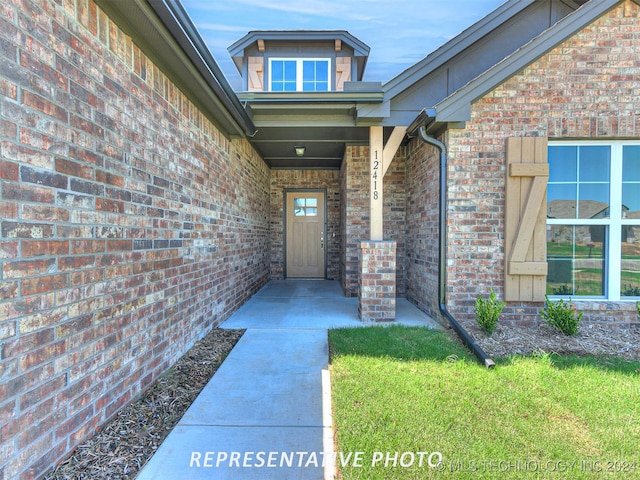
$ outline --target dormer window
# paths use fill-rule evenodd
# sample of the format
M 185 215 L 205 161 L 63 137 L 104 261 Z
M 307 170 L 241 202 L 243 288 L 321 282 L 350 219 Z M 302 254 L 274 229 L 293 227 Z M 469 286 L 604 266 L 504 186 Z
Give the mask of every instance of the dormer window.
M 269 60 L 269 83 L 270 91 L 277 92 L 294 92 L 299 91 L 309 92 L 330 90 L 330 59 L 316 59 L 312 58 L 294 59 L 273 58 Z

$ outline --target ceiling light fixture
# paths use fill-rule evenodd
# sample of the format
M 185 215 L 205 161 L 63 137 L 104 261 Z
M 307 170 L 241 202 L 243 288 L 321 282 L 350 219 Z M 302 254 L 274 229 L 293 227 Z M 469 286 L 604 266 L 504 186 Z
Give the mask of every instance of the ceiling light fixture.
M 304 156 L 306 148 L 303 146 L 295 146 L 294 148 L 297 156 L 301 157 Z

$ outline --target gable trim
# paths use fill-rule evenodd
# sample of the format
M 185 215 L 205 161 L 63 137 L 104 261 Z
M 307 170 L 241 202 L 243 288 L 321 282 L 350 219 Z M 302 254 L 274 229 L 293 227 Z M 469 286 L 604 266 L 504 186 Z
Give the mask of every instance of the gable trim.
M 471 104 L 534 62 L 545 54 L 589 24 L 596 20 L 626 0 L 599 0 L 588 2 L 577 10 L 560 20 L 546 31 L 500 62 L 436 105 L 437 116 L 436 122 L 456 122 L 470 120 Z M 632 0 L 639 4 L 640 0 Z

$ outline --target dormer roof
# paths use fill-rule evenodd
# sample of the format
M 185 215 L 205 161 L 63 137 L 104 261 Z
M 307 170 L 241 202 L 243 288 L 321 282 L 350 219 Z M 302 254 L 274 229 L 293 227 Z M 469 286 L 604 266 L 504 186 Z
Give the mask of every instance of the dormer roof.
M 307 42 L 329 41 L 334 42 L 339 41 L 346 46 L 353 50 L 353 56 L 356 61 L 357 67 L 357 81 L 362 81 L 366 65 L 370 50 L 370 47 L 348 32 L 344 30 L 258 30 L 251 31 L 228 47 L 228 51 L 239 72 L 242 73 L 242 67 L 243 59 L 246 55 L 246 51 L 256 46 L 260 41 L 266 44 L 271 41 L 284 42 L 295 44 L 303 44 Z

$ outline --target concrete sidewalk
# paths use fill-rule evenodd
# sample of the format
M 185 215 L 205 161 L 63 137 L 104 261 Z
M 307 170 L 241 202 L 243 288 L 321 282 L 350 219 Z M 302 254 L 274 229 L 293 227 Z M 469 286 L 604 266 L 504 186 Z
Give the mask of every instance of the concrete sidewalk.
M 312 479 L 334 478 L 331 454 L 333 450 L 328 373 L 328 328 L 363 326 L 357 315 L 357 299 L 344 297 L 339 283 L 331 281 L 288 281 L 271 281 L 223 324 L 221 328 L 248 329 L 212 378 L 137 478 L 142 480 L 181 479 Z M 404 299 L 398 299 L 397 317 L 399 323 L 437 328 L 437 324 Z

